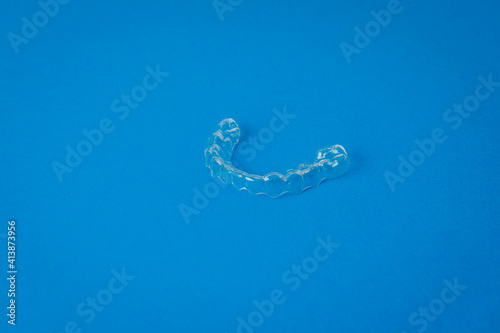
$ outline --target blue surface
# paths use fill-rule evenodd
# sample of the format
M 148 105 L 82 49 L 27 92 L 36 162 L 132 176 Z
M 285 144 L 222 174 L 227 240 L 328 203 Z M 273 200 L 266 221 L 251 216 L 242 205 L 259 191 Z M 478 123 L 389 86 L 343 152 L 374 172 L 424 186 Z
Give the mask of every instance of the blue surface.
M 492 1 L 402 1 L 399 6 L 387 1 L 232 1 L 220 18 L 211 0 L 202 1 L 152 2 L 124 1 L 110 5 L 95 1 L 72 1 L 60 7 L 36 33 L 22 26 L 42 9 L 36 1 L 4 2 L 2 16 L 0 123 L 1 184 L 0 233 L 2 270 L 7 272 L 7 220 L 17 220 L 16 328 L 6 323 L 8 317 L 2 312 L 2 332 L 338 332 L 499 332 L 499 166 L 500 87 L 478 88 L 484 99 L 467 119 L 448 112 L 454 103 L 472 102 L 481 77 L 500 82 L 499 4 Z M 313 160 L 317 148 L 341 143 L 352 159 L 349 173 L 296 196 L 290 195 L 275 199 L 217 187 L 204 164 L 203 153 L 207 139 L 222 118 L 231 117 L 243 128 L 243 141 L 259 134 L 284 107 L 296 117 L 258 153 L 236 152 L 235 159 L 243 169 L 256 173 L 279 172 Z M 70 168 L 66 164 L 67 147 L 77 148 L 93 150 Z M 379 32 L 370 12 L 389 8 L 394 12 Z M 413 141 L 433 138 L 433 131 L 441 141 L 424 156 Z M 355 26 L 363 30 L 368 23 L 370 37 L 357 36 L 357 51 L 346 58 L 340 45 L 355 47 Z M 132 91 L 148 93 L 144 100 L 130 108 L 119 99 Z M 101 137 L 94 131 L 96 145 L 86 146 L 83 130 L 107 130 Z M 398 174 L 400 158 L 411 159 L 421 165 Z M 0 300 L 6 313 L 8 284 L 4 278 Z M 71 169 L 57 177 L 54 161 Z M 325 249 L 319 245 L 329 240 L 336 246 Z M 158 69 L 156 82 L 148 73 Z M 190 207 L 188 218 L 179 207 Z M 203 198 L 205 188 L 211 198 Z M 145 84 L 150 90 L 135 87 Z

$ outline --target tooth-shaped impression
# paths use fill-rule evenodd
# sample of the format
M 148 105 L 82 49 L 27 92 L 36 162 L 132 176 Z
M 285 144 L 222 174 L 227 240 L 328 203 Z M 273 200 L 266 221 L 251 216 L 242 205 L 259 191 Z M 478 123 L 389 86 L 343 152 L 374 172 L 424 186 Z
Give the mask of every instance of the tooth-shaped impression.
M 231 162 L 232 152 L 240 137 L 240 129 L 236 122 L 230 118 L 220 121 L 217 130 L 209 137 L 205 151 L 205 164 L 210 169 L 212 177 L 217 177 L 225 183 L 229 182 L 239 190 L 244 189 L 253 194 L 265 194 L 275 198 L 285 193 L 301 194 L 307 188 L 318 186 L 323 180 L 336 178 L 345 173 L 349 168 L 350 161 L 345 149 L 339 145 L 330 146 L 317 151 L 315 161 L 311 163 L 304 163 L 298 166 L 297 170 L 291 169 L 284 175 L 276 172 L 272 172 L 262 176 L 250 174 L 236 168 Z

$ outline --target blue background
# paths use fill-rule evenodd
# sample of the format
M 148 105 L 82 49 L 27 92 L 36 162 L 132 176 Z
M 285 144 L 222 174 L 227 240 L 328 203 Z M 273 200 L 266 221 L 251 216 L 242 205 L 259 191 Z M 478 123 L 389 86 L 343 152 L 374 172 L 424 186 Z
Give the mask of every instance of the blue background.
M 372 18 L 369 11 L 387 9 L 387 1 L 243 1 L 220 19 L 211 1 L 122 1 L 117 3 L 74 1 L 60 7 L 58 13 L 16 52 L 7 36 L 10 31 L 21 36 L 22 16 L 31 19 L 40 8 L 36 1 L 4 2 L 1 18 L 0 136 L 2 270 L 7 271 L 6 235 L 9 218 L 17 221 L 17 327 L 6 324 L 7 280 L 1 282 L 2 331 L 63 333 L 65 325 L 73 320 L 82 332 L 237 332 L 238 316 L 245 318 L 275 289 L 283 290 L 286 299 L 254 332 L 417 332 L 423 325 L 410 325 L 408 318 L 440 296 L 447 278 L 468 286 L 424 331 L 428 332 L 499 332 L 499 164 L 500 87 L 456 131 L 442 118 L 446 110 L 474 93 L 480 75 L 500 82 L 499 7 L 495 1 L 402 1 L 403 10 L 348 63 L 338 45 L 343 42 L 353 44 L 355 26 L 363 28 Z M 208 137 L 222 118 L 233 117 L 243 129 L 243 140 L 269 126 L 273 108 L 284 108 L 297 117 L 252 159 L 235 154 L 243 169 L 257 173 L 285 170 L 313 160 L 316 149 L 333 144 L 343 144 L 353 161 L 349 173 L 300 195 L 272 199 L 225 187 L 186 222 L 178 207 L 183 204 L 193 207 L 195 193 L 214 181 L 204 164 L 203 151 Z M 384 176 L 386 171 L 397 173 L 400 154 L 406 158 L 417 148 L 413 140 L 430 138 L 434 128 L 442 128 L 449 138 L 392 192 Z M 109 118 L 115 127 L 60 183 L 51 163 L 65 163 L 67 145 L 74 149 L 84 137 L 81 130 L 96 129 L 103 118 Z M 111 102 L 141 84 L 148 67 L 171 73 L 123 121 L 111 110 Z M 292 292 L 281 276 L 315 252 L 318 237 L 329 237 L 341 246 Z M 121 268 L 135 278 L 88 323 L 75 311 L 78 305 L 102 291 Z

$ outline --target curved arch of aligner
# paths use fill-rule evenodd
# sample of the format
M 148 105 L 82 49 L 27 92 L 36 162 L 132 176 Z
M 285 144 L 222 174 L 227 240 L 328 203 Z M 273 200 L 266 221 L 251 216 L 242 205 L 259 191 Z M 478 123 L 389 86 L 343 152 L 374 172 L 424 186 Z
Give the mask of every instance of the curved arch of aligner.
M 217 177 L 224 183 L 230 181 L 233 186 L 239 190 L 246 190 L 253 194 L 265 194 L 275 198 L 287 193 L 299 194 L 308 188 L 315 187 L 325 180 L 339 177 L 349 169 L 350 160 L 345 150 L 340 144 L 317 150 L 315 162 L 311 163 L 303 163 L 295 170 L 290 168 L 285 175 L 273 171 L 263 176 L 249 174 L 235 167 L 231 162 L 232 152 L 240 137 L 240 129 L 237 123 L 229 117 L 220 122 L 216 131 L 209 137 L 205 151 L 205 164 L 210 169 L 212 177 Z

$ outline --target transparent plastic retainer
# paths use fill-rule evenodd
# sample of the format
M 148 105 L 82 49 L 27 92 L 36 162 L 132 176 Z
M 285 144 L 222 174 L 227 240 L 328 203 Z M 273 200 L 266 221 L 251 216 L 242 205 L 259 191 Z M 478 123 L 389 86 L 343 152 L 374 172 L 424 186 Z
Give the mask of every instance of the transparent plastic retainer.
M 322 181 L 339 177 L 349 169 L 350 161 L 345 149 L 341 145 L 336 145 L 317 150 L 315 162 L 300 164 L 296 170 L 290 169 L 283 175 L 277 172 L 272 172 L 262 176 L 247 173 L 235 167 L 231 161 L 233 150 L 240 138 L 240 129 L 237 123 L 230 117 L 220 122 L 217 130 L 209 137 L 205 151 L 205 164 L 210 170 L 212 177 L 218 177 L 224 184 L 229 182 L 238 190 L 246 190 L 253 194 L 265 194 L 275 198 L 287 193 L 299 194 L 309 188 L 318 186 Z

